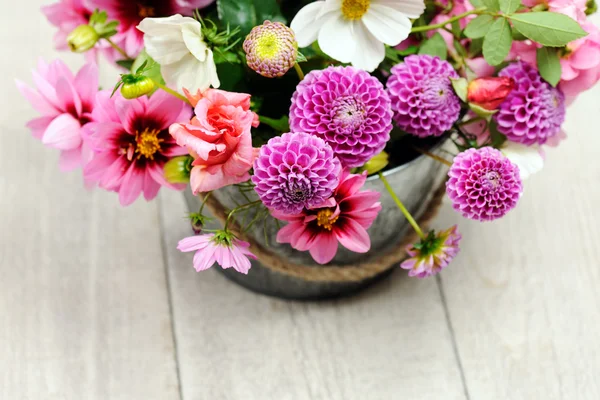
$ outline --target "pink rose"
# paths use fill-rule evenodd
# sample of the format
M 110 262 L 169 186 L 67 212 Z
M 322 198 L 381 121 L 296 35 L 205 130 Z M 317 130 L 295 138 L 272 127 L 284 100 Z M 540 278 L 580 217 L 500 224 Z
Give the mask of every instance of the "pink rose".
M 250 94 L 235 93 L 214 89 L 209 89 L 193 96 L 186 92 L 190 101 L 195 108 L 195 115 L 189 123 L 178 123 L 171 125 L 169 131 L 180 146 L 185 146 L 194 158 L 190 181 L 194 194 L 215 190 L 228 185 L 244 182 L 250 178 L 249 174 L 254 158 L 251 136 L 251 126 L 258 127 L 258 116 L 250 110 Z

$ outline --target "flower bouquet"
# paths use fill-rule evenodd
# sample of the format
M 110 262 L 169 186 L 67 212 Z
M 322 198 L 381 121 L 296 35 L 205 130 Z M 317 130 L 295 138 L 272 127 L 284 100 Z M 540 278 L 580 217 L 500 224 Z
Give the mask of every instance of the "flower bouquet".
M 86 54 L 86 64 L 74 74 L 61 61 L 41 62 L 33 73 L 33 87 L 17 81 L 20 91 L 40 115 L 26 124 L 43 144 L 60 150 L 60 169 L 67 171 L 82 167 L 85 185 L 116 192 L 123 207 L 141 197 L 152 201 L 162 187 L 186 191 L 194 234 L 178 243 L 181 252 L 194 252 L 193 265 L 198 272 L 217 264 L 229 277 L 250 288 L 274 295 L 302 298 L 340 295 L 367 285 L 398 265 L 412 277 L 427 278 L 447 267 L 458 253 L 461 238 L 456 225 L 439 231 L 425 229 L 445 194 L 457 212 L 467 218 L 484 222 L 501 218 L 517 205 L 526 178 L 543 167 L 545 146 L 556 146 L 564 137 L 565 107 L 600 78 L 600 31 L 585 18 L 596 10 L 593 0 L 341 0 L 302 1 L 268 0 L 147 0 L 132 2 L 113 0 L 62 0 L 41 10 L 57 29 L 56 47 Z M 115 77 L 114 89 L 98 89 L 98 60 L 102 58 L 118 65 L 122 73 Z

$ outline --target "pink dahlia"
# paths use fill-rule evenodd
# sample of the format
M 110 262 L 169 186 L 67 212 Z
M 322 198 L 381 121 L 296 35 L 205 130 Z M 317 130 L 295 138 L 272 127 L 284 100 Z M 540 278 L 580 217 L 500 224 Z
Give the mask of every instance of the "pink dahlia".
M 379 201 L 380 193 L 368 190 L 360 191 L 366 180 L 366 173 L 360 174 L 350 174 L 346 169 L 341 174 L 340 182 L 331 198 L 318 208 L 306 209 L 297 215 L 290 215 L 278 212 L 272 213 L 276 217 L 289 223 L 278 231 L 277 238 L 278 243 L 289 243 L 295 249 L 301 251 L 309 251 L 314 260 L 320 264 L 325 264 L 331 261 L 337 252 L 338 242 L 348 249 L 358 253 L 366 253 L 370 248 L 370 240 L 367 230 L 372 224 L 381 209 L 381 205 Z
M 119 32 L 114 39 L 123 44 L 125 52 L 131 57 L 136 57 L 144 46 L 143 37 L 143 33 L 136 28 L 143 19 L 147 17 L 167 17 L 177 14 L 191 16 L 195 9 L 202 8 L 214 2 L 214 0 L 140 0 L 136 1 L 112 0 L 90 0 L 94 7 L 107 12 L 110 19 L 119 20 Z
M 350 168 L 361 166 L 375 155 L 383 150 L 390 137 L 389 134 L 392 128 L 390 101 L 381 83 L 365 71 L 352 67 L 330 67 L 324 70 L 312 70 L 298 85 L 296 91 L 293 95 L 289 121 L 292 132 L 305 132 L 322 138 L 331 146 L 343 165 Z
M 515 83 L 514 89 L 510 92 L 493 117 L 497 123 L 498 130 L 505 135 L 509 140 L 527 145 L 538 144 L 543 144 L 550 138 L 558 133 L 565 118 L 566 109 L 563 93 L 542 79 L 538 71 L 529 64 L 524 62 L 518 62 L 505 67 L 498 76 L 512 78 Z
M 335 156 L 331 147 L 324 140 L 306 133 L 286 133 L 279 137 L 275 137 L 269 140 L 267 144 L 261 147 L 258 156 L 254 162 L 254 174 L 252 178 L 256 192 L 266 207 L 287 214 L 300 214 L 304 208 L 313 208 L 321 206 L 332 194 L 337 186 L 341 169 L 340 162 Z
M 132 100 L 126 100 L 118 93 L 111 98 L 111 91 L 100 91 L 96 99 L 97 103 L 93 113 L 92 133 L 90 139 L 95 151 L 94 158 L 84 167 L 84 176 L 87 182 L 96 183 L 106 190 L 118 192 L 121 204 L 125 206 L 133 203 L 142 192 L 146 200 L 155 198 L 161 186 L 182 190 L 186 185 L 178 184 L 171 184 L 165 179 L 163 169 L 165 163 L 173 157 L 187 154 L 187 150 L 183 147 L 178 146 L 168 131 L 169 126 L 176 122 L 190 119 L 191 109 L 182 101 L 162 91 L 156 92 L 151 98 L 143 97 Z
M 391 75 L 387 82 L 387 90 L 391 100 L 391 105 L 394 115 L 394 120 L 399 128 L 418 137 L 439 136 L 450 129 L 458 119 L 461 107 L 460 100 L 453 90 L 450 78 L 460 78 L 450 63 L 430 55 L 412 55 L 405 58 L 403 63 L 398 64 L 391 69 Z
M 498 150 L 490 147 L 484 147 L 479 149 L 469 149 L 457 155 L 448 174 L 449 179 L 446 184 L 446 191 L 453 204 L 454 209 L 458 211 L 466 218 L 482 221 L 490 221 L 501 217 L 515 207 L 522 193 L 523 188 L 518 167 L 514 164 Z
M 42 116 L 28 122 L 27 126 L 31 129 L 33 136 L 39 139 L 48 146 L 61 150 L 60 165 L 61 170 L 68 171 L 83 165 L 89 158 L 91 154 L 84 141 L 85 133 L 92 116 L 98 84 L 98 72 L 95 64 L 87 64 L 74 75 L 61 60 L 56 60 L 48 64 L 40 59 L 37 70 L 32 71 L 36 90 L 20 81 L 16 81 L 17 87 L 23 95 Z
M 247 274 L 251 266 L 249 258 L 256 259 L 256 256 L 249 251 L 249 243 L 239 240 L 230 233 L 223 231 L 218 231 L 220 232 L 188 237 L 183 239 L 178 244 L 177 249 L 183 252 L 188 252 L 195 251 L 193 262 L 194 268 L 199 272 L 207 269 L 216 263 L 220 265 L 223 269 L 232 268 L 241 273 Z
M 459 244 L 462 237 L 458 231 L 456 224 L 449 229 L 438 233 L 431 231 L 427 237 L 419 243 L 407 247 L 407 252 L 410 258 L 401 263 L 400 267 L 409 271 L 409 276 L 423 278 L 435 275 L 450 264 L 459 252 Z

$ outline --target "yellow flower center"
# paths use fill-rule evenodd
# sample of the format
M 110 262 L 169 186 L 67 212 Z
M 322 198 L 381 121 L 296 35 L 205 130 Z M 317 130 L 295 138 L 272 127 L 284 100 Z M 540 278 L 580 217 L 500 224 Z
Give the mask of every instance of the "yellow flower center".
M 142 156 L 149 159 L 154 159 L 154 154 L 159 151 L 161 147 L 160 143 L 164 141 L 163 139 L 160 139 L 156 136 L 161 132 L 158 130 L 153 130 L 145 129 L 142 133 L 136 132 L 136 147 L 135 152 L 138 153 L 138 159 Z
M 350 20 L 357 20 L 361 18 L 368 10 L 371 2 L 370 0 L 342 0 L 342 12 L 345 17 Z
M 156 15 L 155 8 L 150 6 L 146 6 L 139 3 L 137 4 L 138 8 L 138 13 L 139 17 L 144 18 L 151 17 L 155 17 Z
M 321 209 L 317 214 L 317 222 L 318 226 L 322 227 L 327 230 L 331 231 L 332 229 L 333 224 L 339 219 L 339 215 L 332 218 L 330 217 L 334 214 L 333 213 L 332 209 Z
M 272 32 L 266 32 L 261 35 L 256 44 L 256 53 L 259 59 L 264 60 L 272 59 L 277 57 L 279 52 L 279 47 L 278 38 L 276 34 Z

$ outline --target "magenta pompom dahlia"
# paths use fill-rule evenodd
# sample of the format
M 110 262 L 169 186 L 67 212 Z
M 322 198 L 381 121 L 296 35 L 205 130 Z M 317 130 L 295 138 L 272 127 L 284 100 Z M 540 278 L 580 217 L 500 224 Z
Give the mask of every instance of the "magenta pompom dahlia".
M 538 71 L 530 65 L 524 62 L 517 62 L 506 67 L 498 75 L 512 78 L 516 83 L 515 87 L 500 106 L 499 110 L 494 116 L 499 131 L 505 135 L 511 141 L 527 145 L 538 144 L 543 144 L 550 138 L 556 135 L 565 119 L 566 106 L 563 93 L 542 79 Z
M 289 121 L 292 132 L 305 132 L 322 138 L 331 146 L 343 165 L 350 168 L 362 166 L 372 157 L 382 151 L 390 137 L 389 134 L 392 128 L 390 100 L 381 83 L 365 71 L 352 67 L 330 67 L 324 70 L 313 70 L 301 81 L 293 95 Z
M 259 154 L 254 163 L 254 175 L 251 180 L 255 185 L 255 190 L 264 204 L 269 208 L 287 214 L 299 214 L 306 208 L 318 207 L 331 197 L 338 184 L 341 171 L 340 161 L 336 158 L 332 149 L 324 140 L 306 133 L 286 133 L 279 137 L 275 137 L 269 140 L 267 144 L 261 147 Z
M 399 128 L 418 137 L 439 136 L 450 129 L 454 123 L 458 120 L 461 107 L 460 100 L 453 90 L 450 78 L 460 78 L 450 63 L 437 57 L 426 55 L 412 55 L 405 58 L 403 63 L 398 64 L 391 69 L 391 75 L 387 82 L 387 90 L 390 97 L 394 116 L 394 120 Z
M 279 22 L 271 22 L 267 20 L 261 25 L 254 27 L 247 36 L 243 44 L 244 53 L 246 53 L 248 66 L 259 74 L 266 77 L 273 78 L 282 76 L 295 65 L 298 54 L 298 45 L 295 38 L 294 33 L 289 27 Z
M 518 167 L 514 164 L 498 150 L 490 147 L 485 147 L 478 149 L 469 149 L 457 155 L 448 174 L 449 179 L 446 184 L 446 191 L 453 204 L 454 209 L 460 212 L 464 217 L 475 220 L 484 221 L 494 220 L 503 216 L 509 211 L 515 207 L 522 193 L 523 188 Z

